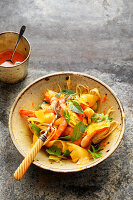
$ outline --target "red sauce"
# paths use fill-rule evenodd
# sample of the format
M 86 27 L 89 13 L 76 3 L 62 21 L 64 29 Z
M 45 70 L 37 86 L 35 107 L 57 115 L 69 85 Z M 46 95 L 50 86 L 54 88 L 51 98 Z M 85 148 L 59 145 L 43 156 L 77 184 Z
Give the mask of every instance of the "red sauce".
M 5 62 L 5 61 L 10 59 L 13 52 L 13 50 L 6 50 L 8 51 L 0 52 L 0 64 L 1 66 L 10 67 L 16 65 L 17 65 L 23 62 L 26 58 L 23 54 L 17 51 L 15 51 L 12 61 L 13 61 L 13 65 L 11 62 Z

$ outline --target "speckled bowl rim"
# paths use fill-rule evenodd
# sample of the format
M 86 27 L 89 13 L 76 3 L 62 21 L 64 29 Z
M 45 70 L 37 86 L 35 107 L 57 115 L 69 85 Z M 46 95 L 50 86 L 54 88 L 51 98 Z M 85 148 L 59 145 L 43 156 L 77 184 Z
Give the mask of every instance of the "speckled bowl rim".
M 77 75 L 84 76 L 97 82 L 104 86 L 107 90 L 109 90 L 116 100 L 119 105 L 121 114 L 122 124 L 122 128 L 119 136 L 115 145 L 114 144 L 114 148 L 107 153 L 107 155 L 102 158 L 97 160 L 91 164 L 90 164 L 86 166 L 81 166 L 80 168 L 68 169 L 61 169 L 52 167 L 52 168 L 49 167 L 44 164 L 40 164 L 39 162 L 34 161 L 33 163 L 41 168 L 52 171 L 57 172 L 67 173 L 68 172 L 76 172 L 93 167 L 107 159 L 108 157 L 112 155 L 112 154 L 116 149 L 119 145 L 123 137 L 125 129 L 125 115 L 123 107 L 120 101 L 117 96 L 111 88 L 106 84 L 102 81 L 98 79 L 95 77 L 82 73 L 78 72 L 67 71 L 65 72 L 60 72 L 47 75 L 46 75 L 42 77 L 37 79 L 33 82 L 27 86 L 19 93 L 14 102 L 11 108 L 9 116 L 9 123 L 8 121 L 10 135 L 13 142 L 16 147 L 20 153 L 21 155 L 25 157 L 26 155 L 19 146 L 15 139 L 11 126 L 12 119 L 12 115 L 16 105 L 17 105 L 17 103 L 23 94 L 31 87 L 38 82 L 49 77 L 59 75 Z
M 24 61 L 19 64 L 11 66 L 10 67 L 11 68 L 13 68 L 21 65 L 26 62 L 29 58 L 31 53 L 31 47 L 30 43 L 26 37 L 24 36 L 22 36 L 27 42 L 29 46 L 29 51 L 28 55 L 25 59 Z M 4 34 L 11 33 L 19 35 L 19 33 L 11 31 L 6 31 L 8 32 L 4 32 L 0 33 L 0 36 Z M 0 64 L 0 68 L 5 68 L 9 69 L 9 67 L 6 67 L 1 65 Z

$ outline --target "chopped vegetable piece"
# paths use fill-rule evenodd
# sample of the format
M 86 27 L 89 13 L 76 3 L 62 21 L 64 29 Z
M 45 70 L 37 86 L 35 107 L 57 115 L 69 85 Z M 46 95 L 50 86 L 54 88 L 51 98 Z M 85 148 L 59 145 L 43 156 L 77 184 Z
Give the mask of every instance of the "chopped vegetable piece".
M 92 117 L 90 118 L 95 122 L 100 122 L 105 120 L 105 116 L 102 112 L 102 114 L 94 113 Z
M 33 131 L 36 135 L 38 138 L 40 133 L 40 128 L 35 124 L 31 124 L 33 123 L 30 124 Z
M 106 120 L 112 121 L 114 119 L 112 118 L 107 116 L 109 115 L 105 115 L 102 113 L 103 114 L 94 113 L 92 117 L 90 118 L 95 122 L 100 122 Z
M 51 155 L 53 155 L 60 156 L 61 154 L 61 149 L 54 145 L 50 147 L 51 148 L 46 149 L 47 153 Z
M 79 139 L 82 135 L 83 132 L 84 134 L 84 132 L 86 128 L 86 127 L 82 121 L 81 121 L 77 123 L 73 130 L 72 141 L 73 142 L 74 142 Z
M 19 112 L 21 115 L 25 115 L 29 117 L 36 117 L 35 113 L 33 111 L 25 110 L 19 110 Z
M 85 149 L 72 143 L 68 142 L 67 143 L 68 148 L 71 153 L 70 154 L 71 157 L 73 162 L 76 163 L 74 162 L 79 162 L 77 163 L 81 165 L 84 164 L 88 164 L 90 157 L 89 152 Z

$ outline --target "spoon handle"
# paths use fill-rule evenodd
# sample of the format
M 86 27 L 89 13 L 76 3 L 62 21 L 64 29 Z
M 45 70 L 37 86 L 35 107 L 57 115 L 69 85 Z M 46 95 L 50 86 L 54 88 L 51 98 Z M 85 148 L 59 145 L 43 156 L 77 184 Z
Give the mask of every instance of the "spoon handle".
M 18 39 L 17 41 L 14 49 L 10 60 L 12 61 L 12 59 L 18 44 L 24 32 L 25 32 L 26 26 L 23 25 L 20 30 L 19 34 Z

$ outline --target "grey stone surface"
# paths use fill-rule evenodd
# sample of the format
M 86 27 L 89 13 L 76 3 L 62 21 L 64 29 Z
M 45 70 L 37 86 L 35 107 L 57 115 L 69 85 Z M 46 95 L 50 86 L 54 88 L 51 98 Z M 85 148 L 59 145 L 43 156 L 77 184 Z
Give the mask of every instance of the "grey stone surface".
M 30 41 L 32 50 L 30 59 L 28 75 L 24 81 L 18 84 L 8 85 L 0 82 L 0 177 L 0 200 L 39 200 L 54 200 L 59 199 L 64 200 L 75 199 L 90 200 L 129 200 L 133 199 L 133 136 L 133 65 L 133 0 L 76 0 L 30 0 L 26 1 L 20 0 L 0 0 L 0 32 L 9 31 L 18 31 L 21 25 L 25 24 L 27 28 L 25 35 Z M 22 157 L 13 144 L 10 137 L 8 129 L 8 120 L 9 110 L 14 99 L 19 92 L 26 86 L 34 80 L 46 74 L 59 71 L 69 71 L 67 70 L 83 72 L 94 76 L 100 79 L 106 83 L 116 92 L 123 103 L 126 115 L 126 129 L 124 137 L 120 145 L 110 158 L 93 168 L 78 173 L 70 174 L 61 174 L 43 170 L 32 164 L 30 168 L 22 180 L 19 182 L 14 181 L 13 177 L 13 173 L 18 165 L 22 161 Z

